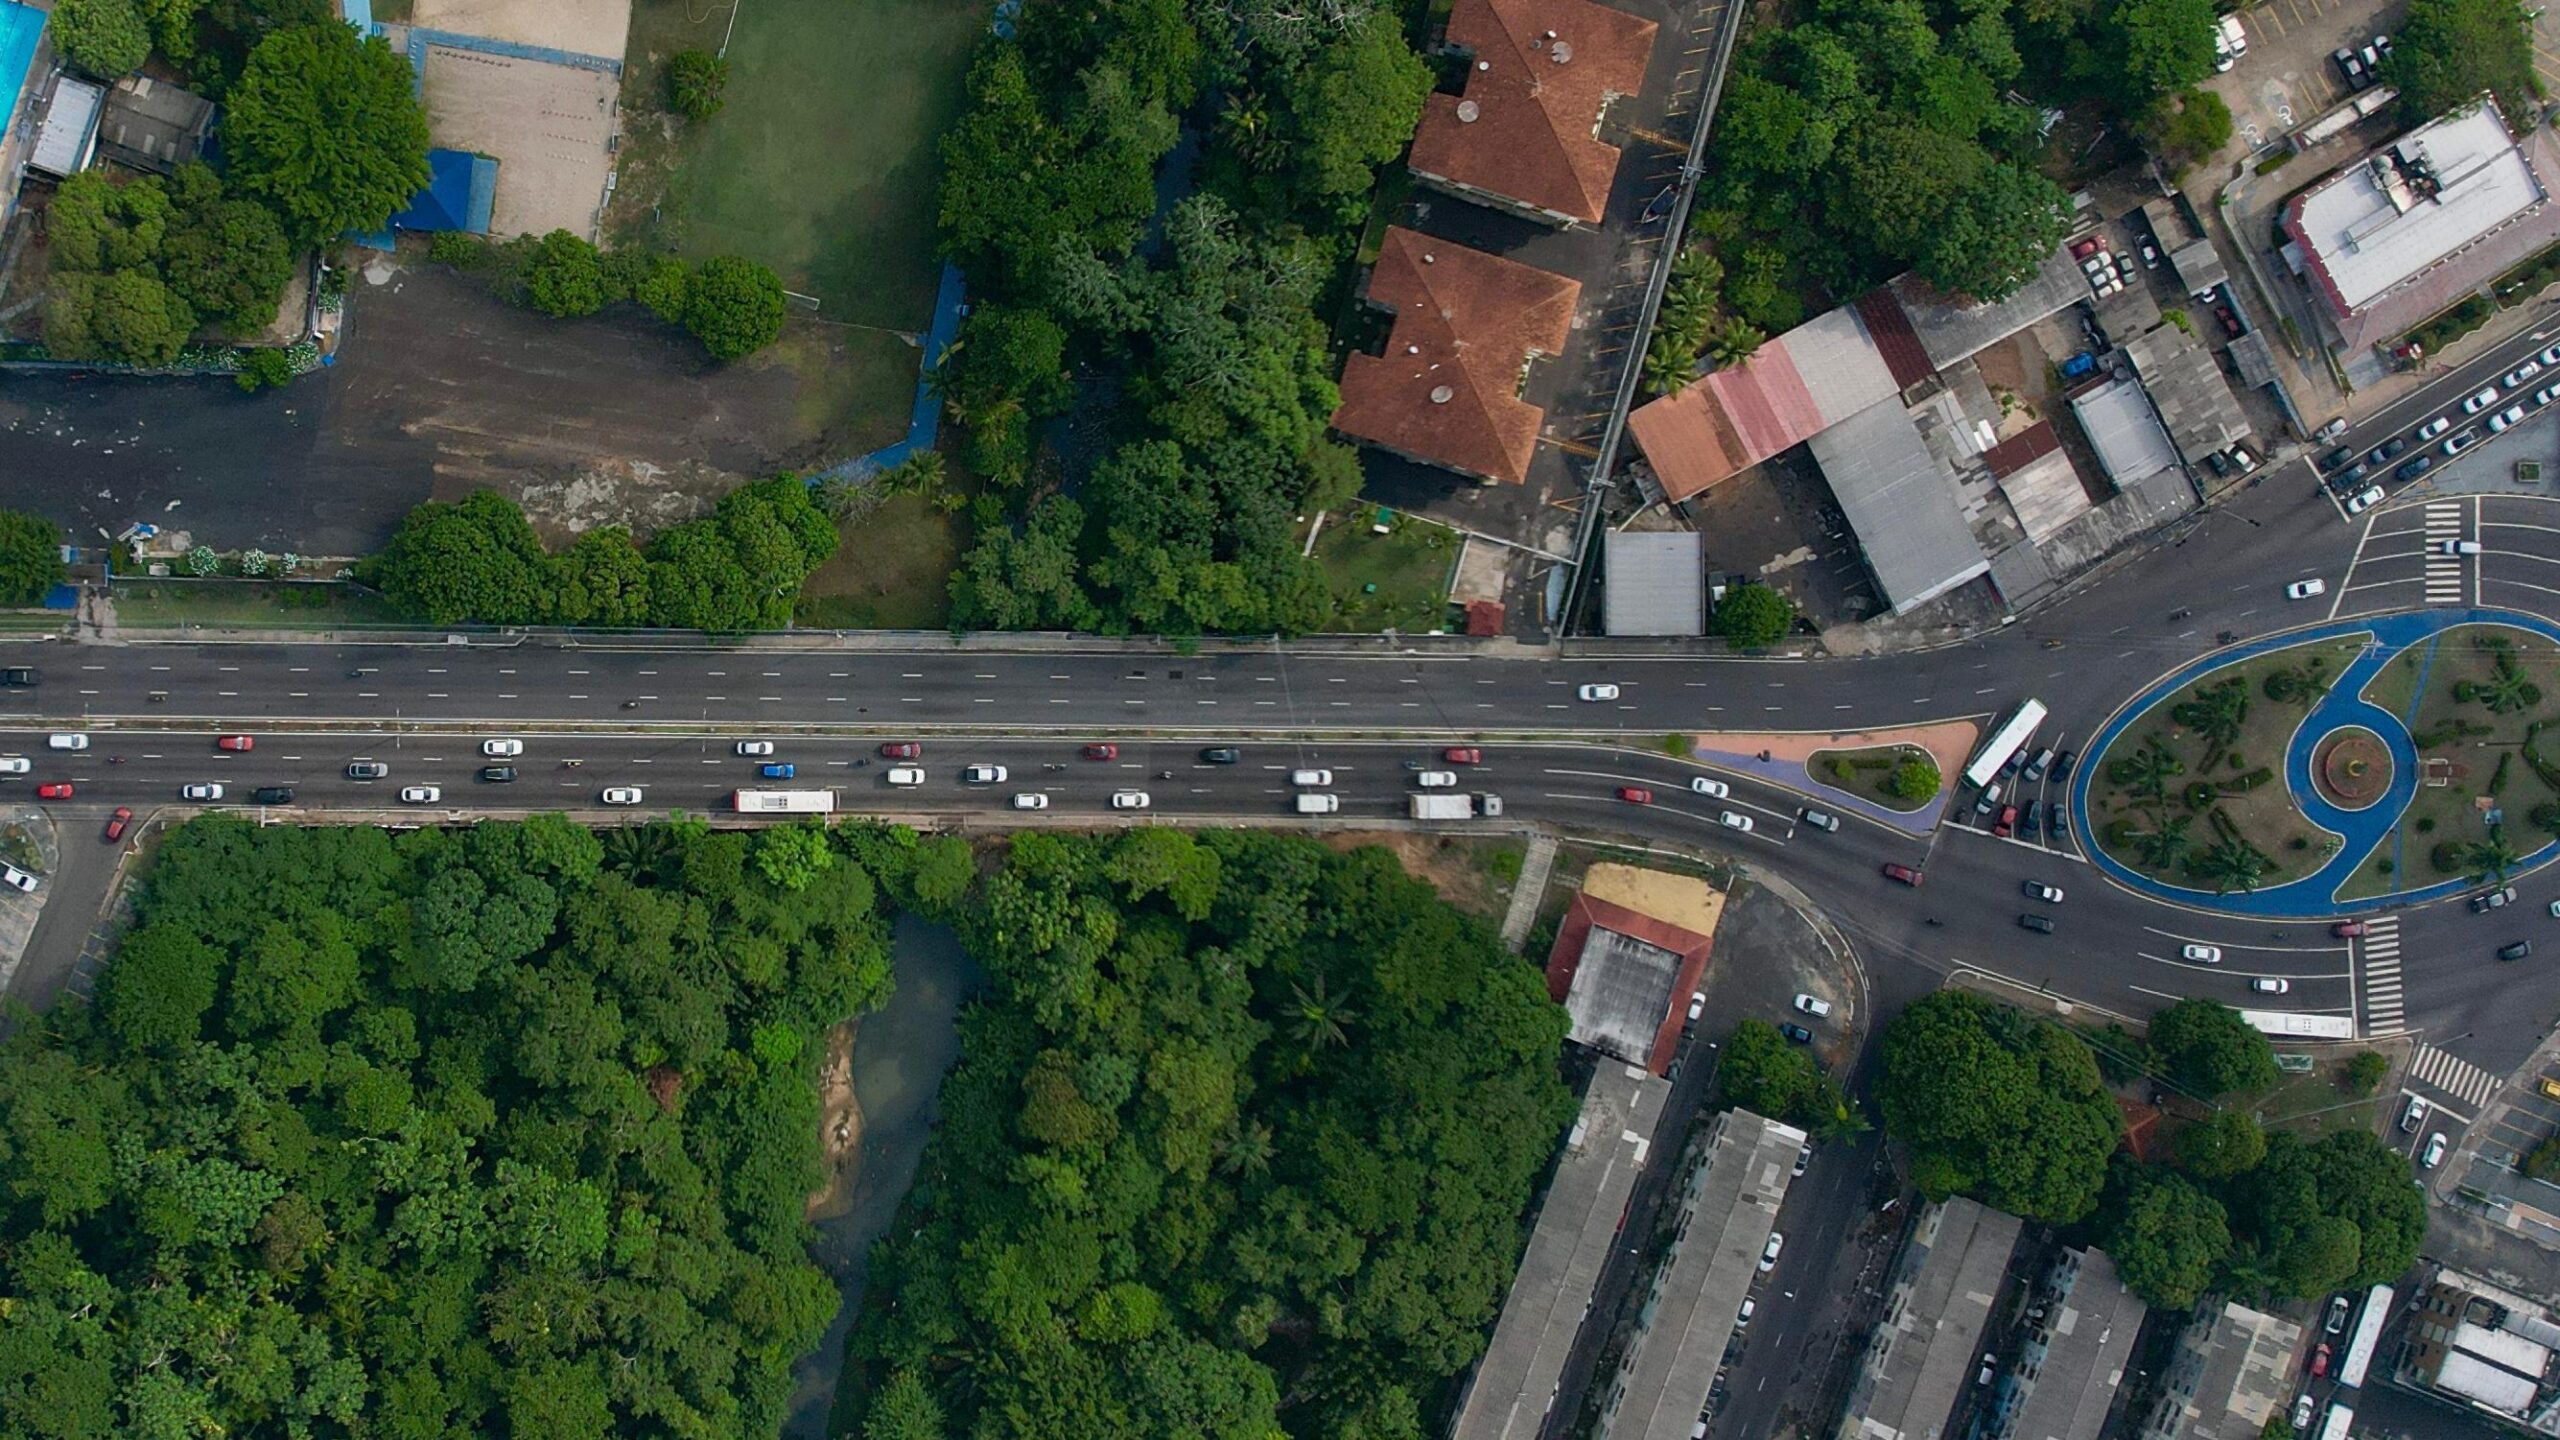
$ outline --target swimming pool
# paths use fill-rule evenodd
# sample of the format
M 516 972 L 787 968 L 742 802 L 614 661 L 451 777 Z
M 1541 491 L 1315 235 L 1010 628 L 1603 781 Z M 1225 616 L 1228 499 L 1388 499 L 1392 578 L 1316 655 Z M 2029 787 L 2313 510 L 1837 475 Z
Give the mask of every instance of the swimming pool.
M 0 0 L 0 137 L 14 123 L 31 62 L 46 21 L 45 13 L 13 0 Z

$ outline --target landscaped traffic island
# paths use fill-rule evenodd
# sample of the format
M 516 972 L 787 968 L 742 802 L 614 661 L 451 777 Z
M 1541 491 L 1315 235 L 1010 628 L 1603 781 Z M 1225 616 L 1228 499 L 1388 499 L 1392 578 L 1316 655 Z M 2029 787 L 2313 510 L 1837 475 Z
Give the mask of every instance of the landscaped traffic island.
M 2088 785 L 2088 834 L 2120 864 L 2166 884 L 2221 893 L 2298 880 L 2317 872 L 2339 845 L 2339 837 L 2313 822 L 2295 802 L 2283 775 L 2287 750 L 2309 713 L 2363 646 L 2361 638 L 2341 637 L 2296 645 L 2206 672 L 2197 682 L 2170 690 L 2119 730 L 2104 751 Z
M 2542 733 L 2560 719 L 2560 646 L 2539 634 L 2504 625 L 2466 625 L 2448 629 L 2395 655 L 2365 687 L 2364 698 L 2404 719 L 2420 773 L 2415 793 L 2382 842 L 2341 892 L 2344 898 L 2393 896 L 2459 878 L 2483 879 L 2515 870 L 2524 856 L 2560 836 L 2560 770 Z

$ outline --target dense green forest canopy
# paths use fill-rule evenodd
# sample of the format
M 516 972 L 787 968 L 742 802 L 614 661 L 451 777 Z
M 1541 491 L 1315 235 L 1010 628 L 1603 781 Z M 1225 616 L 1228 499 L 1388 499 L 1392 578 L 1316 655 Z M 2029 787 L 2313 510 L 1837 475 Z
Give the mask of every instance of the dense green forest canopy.
M 1373 848 L 1340 855 L 1303 838 L 1147 829 L 1112 838 L 1019 835 L 1004 866 L 968 891 L 940 887 L 995 988 L 964 1020 L 963 1058 L 942 1093 L 942 1121 L 901 1216 L 877 1250 L 839 1409 L 866 1440 L 1123 1440 L 1417 1437 L 1444 1381 L 1473 1361 L 1512 1277 L 1528 1195 L 1573 1111 L 1556 1066 L 1565 1023 L 1536 972 Z
M 793 1359 L 815 1342 L 837 1305 L 832 1284 L 807 1258 L 803 1205 L 818 1179 L 815 1073 L 821 1029 L 884 998 L 890 970 L 873 871 L 844 852 L 859 842 L 899 866 L 899 833 L 787 827 L 748 834 L 673 822 L 597 835 L 554 817 L 461 830 L 294 829 L 201 818 L 168 836 L 139 894 L 135 920 L 89 1006 L 60 1006 L 0 1048 L 0 1434 L 32 1440 L 233 1437 L 770 1437 L 779 1430 Z

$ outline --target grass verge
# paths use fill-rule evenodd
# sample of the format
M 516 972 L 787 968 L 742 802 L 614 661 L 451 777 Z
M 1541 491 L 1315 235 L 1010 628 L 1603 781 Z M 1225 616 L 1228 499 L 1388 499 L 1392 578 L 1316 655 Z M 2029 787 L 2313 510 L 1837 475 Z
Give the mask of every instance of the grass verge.
M 2365 698 L 2403 718 L 2419 745 L 2422 769 L 2437 783 L 2422 783 L 2392 830 L 2342 895 L 2368 899 L 2430 887 L 2469 873 L 2467 866 L 2452 861 L 2460 847 L 2489 839 L 2491 815 L 2500 816 L 2508 842 L 2516 852 L 2529 853 L 2560 834 L 2560 793 L 2525 759 L 2522 746 L 2537 725 L 2560 728 L 2560 652 L 2538 636 L 2500 626 L 2464 626 L 2449 630 L 2396 656 L 2364 689 Z M 2478 695 L 2499 682 L 2502 656 L 2524 684 L 2508 687 L 2512 707 L 2494 711 Z M 2560 736 L 2547 727 L 2533 748 L 2547 760 L 2560 759 Z
M 1943 782 L 1933 757 L 1915 745 L 1883 745 L 1844 750 L 1818 750 L 1807 761 L 1816 778 L 1892 810 L 1908 813 L 1923 809 L 1938 798 Z M 1926 766 L 1931 781 L 1928 793 L 1914 800 L 1894 793 L 1886 787 L 1901 765 L 1912 760 Z
M 187 581 L 117 580 L 112 597 L 119 625 L 139 628 L 183 625 L 319 629 L 368 626 L 408 626 L 417 623 L 400 615 L 381 597 L 346 585 L 216 580 Z
M 903 494 L 888 498 L 866 515 L 840 523 L 838 551 L 808 578 L 795 605 L 794 624 L 803 628 L 937 630 L 948 623 L 948 580 L 966 536 L 966 512 L 945 513 L 929 495 Z
M 1453 529 L 1409 515 L 1391 514 L 1385 535 L 1373 532 L 1373 508 L 1364 505 L 1327 519 L 1313 549 L 1338 604 L 1332 630 L 1367 633 L 1392 629 L 1407 633 L 1430 633 L 1447 629 L 1448 589 L 1463 537 Z

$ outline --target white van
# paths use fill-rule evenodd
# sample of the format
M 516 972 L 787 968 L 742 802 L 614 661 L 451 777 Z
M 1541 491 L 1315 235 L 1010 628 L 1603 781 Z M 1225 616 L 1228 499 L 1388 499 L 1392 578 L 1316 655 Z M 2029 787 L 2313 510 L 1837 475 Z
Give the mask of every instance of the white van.
M 1300 793 L 1294 797 L 1295 811 L 1300 814 L 1329 814 L 1339 812 L 1339 797 L 1330 793 Z
M 65 751 L 87 751 L 90 743 L 88 735 L 80 733 L 58 733 L 48 736 L 48 748 Z
M 1314 788 L 1328 788 L 1334 783 L 1332 772 L 1328 769 L 1300 769 L 1292 772 L 1291 784 L 1295 786 Z
M 925 781 L 925 771 L 919 767 L 911 767 L 902 766 L 892 768 L 886 772 L 886 781 L 889 785 L 903 787 L 921 786 Z
M 1832 1012 L 1831 1002 L 1809 994 L 1801 993 L 1795 996 L 1793 1003 L 1796 1010 L 1817 1018 L 1828 1018 Z

